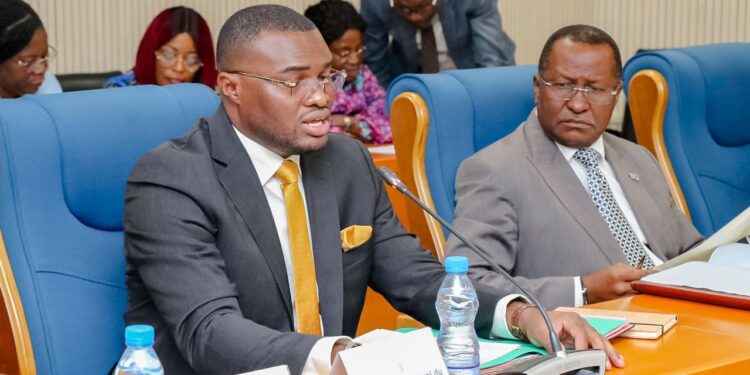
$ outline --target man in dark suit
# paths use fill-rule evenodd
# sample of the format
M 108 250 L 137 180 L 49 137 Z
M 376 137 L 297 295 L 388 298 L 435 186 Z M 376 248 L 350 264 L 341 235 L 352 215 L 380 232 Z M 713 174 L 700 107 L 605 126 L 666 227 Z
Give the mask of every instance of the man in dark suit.
M 344 77 L 331 69 L 332 56 L 315 26 L 302 15 L 282 6 L 264 5 L 243 9 L 230 17 L 221 30 L 217 51 L 222 105 L 211 118 L 203 119 L 186 136 L 166 142 L 142 158 L 132 172 L 126 189 L 125 238 L 129 308 L 124 318 L 128 324 L 144 323 L 156 326 L 156 349 L 167 374 L 233 374 L 287 363 L 293 373 L 328 373 L 333 358 L 355 333 L 368 285 L 382 294 L 397 308 L 433 326 L 440 324 L 433 303 L 444 273 L 441 265 L 400 227 L 367 151 L 360 142 L 328 133 L 332 96 Z M 544 326 L 536 309 L 524 309 L 525 302 L 479 287 L 480 306 L 475 325 L 481 335 L 509 336 L 506 321 L 527 332 L 531 340 L 546 344 Z M 612 347 L 575 314 L 552 315 L 569 346 L 604 348 L 617 366 L 623 365 Z
M 433 73 L 441 70 L 514 65 L 515 44 L 503 30 L 496 0 L 361 0 L 361 14 L 367 25 L 364 36 L 367 49 L 366 62 L 385 88 L 394 78 L 403 73 Z
M 633 294 L 630 283 L 647 275 L 652 267 L 687 250 L 702 239 L 689 220 L 676 209 L 656 160 L 645 148 L 604 132 L 622 87 L 620 53 L 614 40 L 602 30 L 587 25 L 574 25 L 558 30 L 548 40 L 543 49 L 534 83 L 537 107 L 517 130 L 463 162 L 457 174 L 455 225 L 483 248 L 491 250 L 494 262 L 512 274 L 518 282 L 534 293 L 547 308 L 594 303 Z M 472 266 L 470 273 L 481 284 L 507 291 L 513 290 L 508 282 L 455 238 L 448 240 L 449 255 L 469 255 Z

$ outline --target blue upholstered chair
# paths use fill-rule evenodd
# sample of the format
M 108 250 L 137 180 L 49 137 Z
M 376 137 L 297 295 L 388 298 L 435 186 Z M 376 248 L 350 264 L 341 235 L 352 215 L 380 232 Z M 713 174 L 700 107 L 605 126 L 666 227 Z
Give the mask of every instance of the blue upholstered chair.
M 131 169 L 140 156 L 163 141 L 184 134 L 200 116 L 209 116 L 218 106 L 218 96 L 204 85 L 185 84 L 165 87 L 145 86 L 26 97 L 10 100 L 0 100 L 0 226 L 5 252 L 0 241 L 1 286 L 17 354 L 21 374 L 106 374 L 123 350 L 123 315 L 127 302 L 123 248 L 123 211 L 125 181 Z
M 655 153 L 670 183 L 670 188 L 677 204 L 692 220 L 698 231 L 709 236 L 750 205 L 750 103 L 750 43 L 731 43 L 647 52 L 636 55 L 625 65 L 624 78 L 629 84 L 628 96 L 638 141 Z
M 479 150 L 512 132 L 528 115 L 534 106 L 533 77 L 537 70 L 536 65 L 448 71 L 429 75 L 409 74 L 400 76 L 388 88 L 388 100 L 400 175 L 401 179 L 421 198 L 433 206 L 440 215 L 450 222 L 455 208 L 455 175 L 462 161 Z M 433 250 L 440 260 L 444 257 L 445 236 L 440 225 L 411 204 L 408 209 L 410 230 L 418 235 L 425 247 Z

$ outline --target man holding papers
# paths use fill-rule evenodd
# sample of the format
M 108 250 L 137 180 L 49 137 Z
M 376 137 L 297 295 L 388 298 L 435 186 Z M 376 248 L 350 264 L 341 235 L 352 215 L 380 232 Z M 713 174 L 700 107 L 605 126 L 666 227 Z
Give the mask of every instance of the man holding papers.
M 218 78 L 222 104 L 211 118 L 201 120 L 186 136 L 166 142 L 140 159 L 127 182 L 125 212 L 125 244 L 129 308 L 125 316 L 126 324 L 143 323 L 156 326 L 156 349 L 167 374 L 235 374 L 287 363 L 293 374 L 328 373 L 333 358 L 355 333 L 368 285 L 385 296 L 397 308 L 434 327 L 439 324 L 433 301 L 444 276 L 443 266 L 399 225 L 366 148 L 357 141 L 328 132 L 330 109 L 336 89 L 343 83 L 344 74 L 331 69 L 332 55 L 315 26 L 303 16 L 283 6 L 263 5 L 240 10 L 222 26 L 217 45 Z M 547 342 L 547 332 L 538 311 L 508 293 L 481 286 L 477 288 L 480 302 L 476 323 L 479 334 L 510 337 L 507 320 L 541 345 Z M 567 346 L 603 348 L 616 367 L 624 364 L 611 345 L 575 314 L 550 313 Z
M 629 283 L 649 274 L 654 266 L 683 252 L 703 239 L 690 222 L 676 210 L 660 169 L 652 155 L 646 149 L 605 132 L 622 87 L 620 53 L 614 40 L 602 30 L 590 26 L 576 25 L 557 30 L 547 41 L 540 56 L 538 73 L 534 78 L 536 107 L 516 131 L 472 156 L 461 165 L 456 178 L 456 206 L 454 227 L 495 256 L 493 261 L 510 273 L 548 307 L 575 306 L 617 298 L 633 293 Z M 511 285 L 457 239 L 451 237 L 448 242 L 449 254 L 470 256 L 470 274 L 481 284 L 510 292 Z

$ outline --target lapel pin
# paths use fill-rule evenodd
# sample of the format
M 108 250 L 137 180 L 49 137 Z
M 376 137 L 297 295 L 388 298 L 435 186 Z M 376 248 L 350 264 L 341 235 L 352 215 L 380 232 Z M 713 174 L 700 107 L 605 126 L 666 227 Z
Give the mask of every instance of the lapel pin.
M 628 175 L 631 179 L 636 181 L 640 181 L 640 180 L 639 176 L 635 173 L 633 172 L 629 172 Z

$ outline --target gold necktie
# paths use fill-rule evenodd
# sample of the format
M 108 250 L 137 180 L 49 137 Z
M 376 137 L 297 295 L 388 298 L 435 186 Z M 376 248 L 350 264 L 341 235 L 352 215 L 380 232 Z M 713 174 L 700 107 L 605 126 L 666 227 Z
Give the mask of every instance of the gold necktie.
M 285 160 L 274 176 L 280 180 L 285 203 L 294 277 L 295 309 L 298 333 L 321 335 L 319 308 L 315 269 L 308 231 L 307 216 L 302 196 L 298 186 L 299 174 L 297 165 L 292 160 Z

